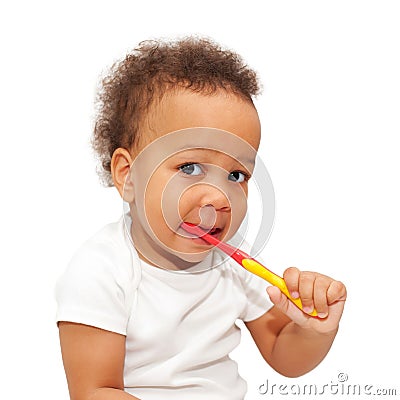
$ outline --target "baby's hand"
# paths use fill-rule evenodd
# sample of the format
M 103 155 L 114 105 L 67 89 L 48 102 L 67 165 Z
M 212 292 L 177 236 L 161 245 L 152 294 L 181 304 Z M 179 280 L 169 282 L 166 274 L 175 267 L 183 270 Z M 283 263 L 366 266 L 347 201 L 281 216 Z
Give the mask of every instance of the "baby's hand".
M 319 332 L 324 333 L 336 330 L 338 326 L 343 310 L 347 294 L 344 284 L 329 277 L 318 273 L 306 271 L 301 271 L 294 267 L 286 269 L 283 276 L 289 292 L 293 298 L 300 298 L 302 302 L 304 312 L 298 309 L 277 287 L 271 286 L 267 290 L 271 300 L 275 305 L 279 309 L 292 320 L 299 325 L 306 328 L 311 328 Z M 315 307 L 319 318 L 310 317 L 305 313 L 311 313 Z

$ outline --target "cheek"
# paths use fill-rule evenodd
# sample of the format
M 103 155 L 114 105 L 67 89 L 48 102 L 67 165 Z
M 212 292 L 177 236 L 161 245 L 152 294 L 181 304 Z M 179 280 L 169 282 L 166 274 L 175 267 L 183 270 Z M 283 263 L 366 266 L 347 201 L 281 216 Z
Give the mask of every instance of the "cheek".
M 196 189 L 194 188 L 190 188 L 186 190 L 185 190 L 181 193 L 180 194 L 178 201 L 178 208 L 179 218 L 182 220 L 190 214 L 194 212 L 195 209 L 198 210 L 198 206 L 196 209 L 196 205 L 198 202 L 198 197 L 199 197 L 196 193 Z
M 172 231 L 176 231 L 182 221 L 181 215 L 186 212 L 188 202 L 184 200 L 185 196 L 186 185 L 180 185 L 177 179 L 168 175 L 166 176 L 153 177 L 156 179 L 151 179 L 147 188 L 146 193 L 145 208 L 147 217 L 154 231 L 164 229 L 167 225 Z
M 231 209 L 230 222 L 229 229 L 225 237 L 225 240 L 229 240 L 238 230 L 244 219 L 246 215 L 247 209 L 247 190 L 241 189 L 236 190 L 231 194 L 230 198 L 231 204 Z
M 242 222 L 246 214 L 247 210 L 247 201 L 241 200 L 243 201 L 237 202 L 232 202 L 232 226 L 237 230 Z
M 149 179 L 147 183 L 148 184 L 143 187 L 142 191 L 144 195 L 144 209 L 145 215 L 150 224 L 153 229 L 157 227 L 162 221 L 163 217 L 162 202 L 163 194 L 163 185 L 159 177 L 156 175 Z

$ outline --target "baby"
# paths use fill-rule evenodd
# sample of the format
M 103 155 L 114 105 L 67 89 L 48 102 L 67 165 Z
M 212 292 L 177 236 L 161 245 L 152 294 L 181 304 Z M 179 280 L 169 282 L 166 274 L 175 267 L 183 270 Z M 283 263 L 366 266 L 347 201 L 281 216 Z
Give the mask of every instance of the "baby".
M 93 142 L 102 164 L 104 181 L 118 190 L 126 205 L 126 211 L 120 221 L 106 226 L 78 250 L 57 285 L 58 321 L 62 353 L 71 399 L 75 400 L 160 399 L 244 399 L 246 386 L 229 354 L 240 342 L 240 330 L 234 322 L 243 320 L 263 357 L 270 366 L 285 376 L 297 377 L 313 369 L 327 354 L 335 337 L 346 299 L 346 288 L 342 283 L 322 274 L 289 268 L 284 273 L 284 279 L 291 296 L 302 299 L 303 311 L 294 306 L 280 290 L 245 270 L 202 239 L 186 233 L 181 224 L 186 222 L 198 225 L 218 239 L 226 241 L 234 236 L 245 217 L 248 183 L 253 172 L 261 131 L 259 117 L 251 99 L 260 91 L 256 74 L 244 64 L 240 57 L 208 40 L 191 37 L 171 42 L 155 41 L 144 42 L 123 60 L 115 65 L 103 82 L 98 101 L 99 105 Z M 318 319 L 309 315 L 314 309 L 318 314 Z

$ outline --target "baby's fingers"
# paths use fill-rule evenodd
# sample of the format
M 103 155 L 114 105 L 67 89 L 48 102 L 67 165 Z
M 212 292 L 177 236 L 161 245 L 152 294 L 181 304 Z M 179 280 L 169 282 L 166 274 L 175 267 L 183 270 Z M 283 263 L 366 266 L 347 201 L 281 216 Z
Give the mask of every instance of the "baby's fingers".
M 314 273 L 306 271 L 302 271 L 299 278 L 299 291 L 304 313 L 311 313 L 314 309 L 314 285 L 316 277 Z
M 342 282 L 333 280 L 330 284 L 327 291 L 327 301 L 329 305 L 330 305 L 338 301 L 342 301 L 346 300 L 347 295 L 347 291 L 345 286 Z
M 319 318 L 325 318 L 328 314 L 329 309 L 328 304 L 327 293 L 331 283 L 331 280 L 324 276 L 322 275 L 316 277 L 314 284 L 314 305 Z
M 302 308 L 305 313 L 311 313 L 314 309 L 314 303 L 313 299 L 314 295 L 314 282 L 317 274 L 311 272 L 305 271 L 301 271 L 294 267 L 290 267 L 285 271 L 283 276 L 288 290 L 291 296 L 295 299 L 300 298 L 302 303 Z
M 288 290 L 291 296 L 295 299 L 299 297 L 299 279 L 300 273 L 299 269 L 298 269 L 294 267 L 289 267 L 291 268 L 286 269 L 283 276 L 284 279 Z

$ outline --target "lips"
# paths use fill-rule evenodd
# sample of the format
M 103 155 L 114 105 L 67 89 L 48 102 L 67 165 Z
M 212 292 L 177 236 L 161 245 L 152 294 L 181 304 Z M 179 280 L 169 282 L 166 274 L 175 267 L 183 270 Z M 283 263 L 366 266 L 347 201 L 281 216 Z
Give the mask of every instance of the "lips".
M 223 229 L 218 227 L 208 227 L 201 225 L 194 224 L 192 225 L 196 225 L 203 230 L 205 234 L 209 234 L 219 239 L 222 231 L 223 231 Z M 197 239 L 200 237 L 196 235 L 192 235 L 191 233 L 186 232 L 187 235 L 191 235 L 189 236 L 193 239 Z
M 196 225 L 200 228 L 206 233 L 211 234 L 211 235 L 220 233 L 222 230 L 221 228 L 214 226 L 206 226 L 199 224 L 193 224 Z
M 214 228 L 205 230 L 207 233 L 215 236 L 219 234 L 222 230 L 221 228 L 215 227 Z

